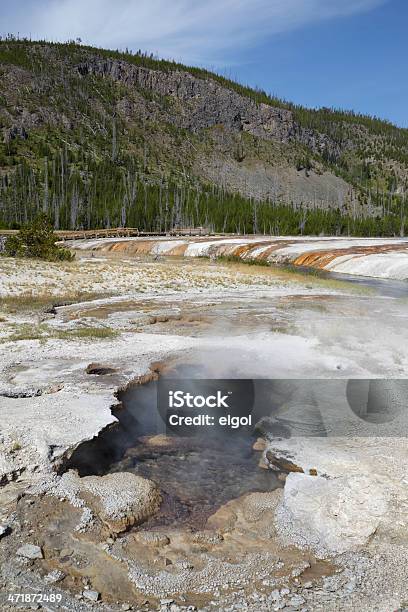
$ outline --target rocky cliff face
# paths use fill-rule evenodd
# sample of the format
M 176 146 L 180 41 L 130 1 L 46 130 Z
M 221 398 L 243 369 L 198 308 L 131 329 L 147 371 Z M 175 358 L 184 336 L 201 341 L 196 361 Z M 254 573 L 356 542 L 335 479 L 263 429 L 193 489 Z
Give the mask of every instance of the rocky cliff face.
M 133 66 L 123 61 L 93 58 L 79 65 L 78 70 L 82 76 L 94 75 L 107 78 L 131 88 L 136 87 L 164 96 L 170 96 L 179 102 L 183 109 L 182 113 L 173 114 L 170 118 L 177 127 L 197 132 L 204 129 L 221 125 L 234 132 L 246 132 L 257 138 L 277 141 L 281 143 L 301 143 L 319 155 L 324 152 L 336 158 L 340 155 L 340 147 L 328 136 L 300 126 L 295 122 L 292 111 L 262 103 L 258 104 L 246 97 L 221 85 L 214 80 L 198 78 L 186 72 L 178 70 L 170 72 L 159 71 L 137 66 Z
M 212 135 L 212 146 L 203 154 L 195 154 L 193 172 L 201 178 L 252 198 L 291 202 L 297 205 L 332 207 L 344 210 L 356 200 L 351 185 L 331 172 L 327 172 L 317 163 L 306 170 L 301 164 L 296 166 L 296 155 L 303 156 L 303 149 L 317 156 L 338 159 L 341 154 L 341 146 L 329 136 L 301 126 L 295 119 L 292 111 L 262 103 L 258 103 L 224 86 L 210 78 L 199 78 L 183 70 L 161 71 L 133 65 L 120 60 L 91 57 L 76 67 L 80 75 L 85 79 L 91 76 L 110 80 L 123 86 L 129 91 L 148 92 L 167 100 L 167 104 L 157 109 L 153 103 L 146 105 L 143 99 L 132 105 L 127 98 L 122 99 L 117 108 L 119 114 L 128 120 L 138 114 L 148 121 L 164 120 L 177 128 L 199 135 L 210 131 Z M 264 156 L 259 150 L 258 142 L 271 144 Z M 244 139 L 248 136 L 252 137 L 250 145 Z M 302 150 L 296 153 L 298 147 Z

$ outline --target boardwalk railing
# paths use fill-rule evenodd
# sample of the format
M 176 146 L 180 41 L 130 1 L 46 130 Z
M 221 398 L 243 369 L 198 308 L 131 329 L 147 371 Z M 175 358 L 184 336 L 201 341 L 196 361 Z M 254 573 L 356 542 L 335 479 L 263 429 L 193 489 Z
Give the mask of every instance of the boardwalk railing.
M 115 228 L 111 229 L 104 229 L 82 230 L 57 230 L 53 232 L 62 240 L 72 240 L 107 237 L 117 237 L 138 236 L 142 233 L 136 228 Z M 18 230 L 4 230 L 0 229 L 0 236 L 8 236 L 18 234 Z
M 60 240 L 66 241 L 71 240 L 91 239 L 115 237 L 137 237 L 160 236 L 201 236 L 208 235 L 212 232 L 205 228 L 175 228 L 167 232 L 151 232 L 141 231 L 137 228 L 114 228 L 110 229 L 76 230 L 58 230 L 54 232 Z M 18 230 L 0 230 L 0 236 L 8 236 L 17 234 Z

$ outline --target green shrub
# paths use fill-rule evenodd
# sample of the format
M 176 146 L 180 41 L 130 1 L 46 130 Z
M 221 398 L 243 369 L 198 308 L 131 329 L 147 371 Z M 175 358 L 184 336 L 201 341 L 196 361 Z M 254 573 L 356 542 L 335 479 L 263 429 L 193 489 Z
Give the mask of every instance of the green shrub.
M 4 249 L 4 255 L 12 257 L 16 257 L 37 258 L 49 261 L 71 261 L 75 256 L 66 248 L 60 247 L 55 244 L 58 238 L 54 233 L 51 222 L 45 213 L 41 213 L 29 224 L 23 227 L 17 235 L 10 236 L 6 241 Z

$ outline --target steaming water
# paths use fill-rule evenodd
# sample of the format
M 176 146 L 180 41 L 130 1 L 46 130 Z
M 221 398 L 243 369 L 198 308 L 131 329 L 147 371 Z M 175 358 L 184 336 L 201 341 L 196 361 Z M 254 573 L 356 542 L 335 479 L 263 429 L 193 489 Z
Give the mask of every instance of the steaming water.
M 152 437 L 164 432 L 164 425 L 157 411 L 156 382 L 131 387 L 119 397 L 122 407 L 114 411 L 119 423 L 90 442 L 83 444 L 73 455 L 67 467 L 77 468 L 81 476 L 92 474 L 102 475 L 111 472 L 128 471 L 152 480 L 157 483 L 162 492 L 164 501 L 160 513 L 152 520 L 156 524 L 186 524 L 192 527 L 200 527 L 215 510 L 228 501 L 248 492 L 272 490 L 280 485 L 273 472 L 259 468 L 260 453 L 252 450 L 254 439 L 248 431 L 239 433 L 228 430 L 228 434 L 222 437 L 210 434 L 204 427 L 205 436 L 183 437 L 172 436 L 160 445 Z M 228 351 L 224 354 L 212 355 L 210 360 L 203 359 L 201 365 L 177 365 L 170 374 L 175 378 L 212 378 L 222 369 L 226 378 L 234 378 L 240 373 L 231 371 L 238 360 L 245 364 L 245 373 L 241 372 L 241 376 L 248 375 L 248 358 L 241 352 L 236 353 Z M 322 276 L 336 278 L 372 288 L 381 296 L 395 298 L 407 297 L 408 284 L 403 281 L 385 280 L 323 272 Z M 263 368 L 267 358 L 262 361 Z M 230 361 L 228 368 L 225 361 Z
M 157 411 L 156 381 L 142 385 L 133 386 L 119 396 L 123 406 L 114 412 L 120 423 L 89 442 L 82 444 L 73 455 L 67 467 L 77 469 L 81 476 L 94 474 L 101 475 L 112 472 L 125 471 L 150 479 L 156 483 L 162 492 L 163 501 L 159 514 L 147 523 L 147 527 L 180 524 L 195 528 L 203 527 L 208 517 L 223 504 L 248 492 L 273 490 L 280 485 L 275 473 L 259 467 L 260 453 L 251 449 L 255 439 L 249 431 L 238 432 L 229 430 L 225 435 L 209 434 L 207 427 L 202 429 L 204 434 L 186 437 L 170 436 L 163 438 L 153 438 L 163 432 L 164 425 Z M 200 376 L 199 366 L 176 366 L 170 374 L 176 378 L 205 378 L 205 372 Z M 155 440 L 165 441 L 164 445 L 154 444 Z

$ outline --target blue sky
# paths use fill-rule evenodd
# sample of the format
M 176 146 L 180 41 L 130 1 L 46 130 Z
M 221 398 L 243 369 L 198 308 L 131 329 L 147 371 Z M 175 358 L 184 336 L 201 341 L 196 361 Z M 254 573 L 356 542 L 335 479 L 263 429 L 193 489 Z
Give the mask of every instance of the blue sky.
M 335 106 L 373 114 L 386 118 L 401 126 L 408 127 L 408 81 L 406 77 L 408 53 L 408 0 L 114 0 L 2 0 L 0 30 L 3 35 L 9 32 L 40 38 L 59 40 L 81 37 L 84 42 L 110 48 L 143 49 L 165 57 L 212 68 L 222 73 L 295 102 L 310 106 Z
M 386 118 L 404 127 L 408 127 L 408 0 L 391 0 L 370 11 L 322 23 L 312 24 L 299 31 L 293 31 L 272 37 L 247 55 L 247 62 L 238 67 L 231 69 L 231 73 L 242 81 L 260 85 L 281 96 L 308 106 L 333 106 L 356 110 Z

